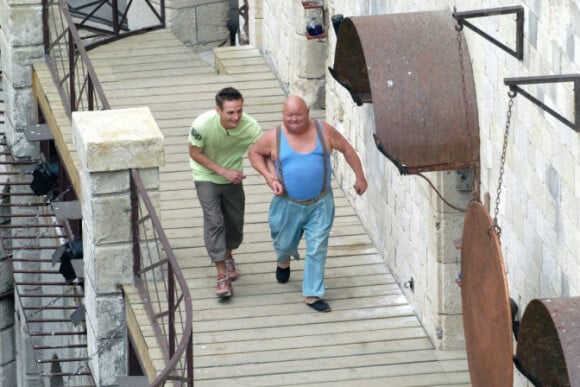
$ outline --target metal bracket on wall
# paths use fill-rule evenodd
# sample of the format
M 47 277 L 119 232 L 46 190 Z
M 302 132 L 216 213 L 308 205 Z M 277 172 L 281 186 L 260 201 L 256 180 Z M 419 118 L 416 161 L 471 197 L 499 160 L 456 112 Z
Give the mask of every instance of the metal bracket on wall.
M 523 6 L 511 6 L 507 7 L 494 8 L 481 10 L 458 12 L 454 11 L 453 16 L 458 22 L 461 27 L 466 26 L 480 35 L 498 46 L 505 51 L 519 60 L 523 60 L 523 41 L 524 35 L 523 31 L 524 25 L 524 11 Z M 483 17 L 499 15 L 506 15 L 509 14 L 516 14 L 516 48 L 515 50 L 509 47 L 466 20 L 466 19 L 471 18 Z
M 563 123 L 577 132 L 580 132 L 580 96 L 579 92 L 580 88 L 580 74 L 570 74 L 568 75 L 555 75 L 531 77 L 505 78 L 504 81 L 505 85 L 509 86 L 511 91 L 522 95 L 547 112 Z M 519 85 L 528 84 L 559 83 L 564 82 L 574 82 L 574 112 L 575 118 L 573 123 L 535 97 L 530 94 L 526 91 L 519 87 Z

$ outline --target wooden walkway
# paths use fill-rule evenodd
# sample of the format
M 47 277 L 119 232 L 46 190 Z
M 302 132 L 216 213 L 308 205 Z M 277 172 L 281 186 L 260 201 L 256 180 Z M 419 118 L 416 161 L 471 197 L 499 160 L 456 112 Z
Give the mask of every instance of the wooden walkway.
M 225 303 L 215 298 L 215 269 L 210 263 L 203 244 L 202 215 L 195 193 L 188 162 L 187 137 L 192 119 L 203 111 L 214 108 L 214 95 L 220 88 L 231 85 L 241 90 L 245 98 L 245 111 L 255 117 L 266 130 L 281 121 L 281 109 L 285 96 L 278 82 L 256 49 L 235 47 L 216 50 L 216 61 L 220 74 L 167 31 L 155 31 L 99 47 L 89 53 L 113 109 L 149 106 L 165 137 L 166 164 L 161 170 L 161 219 L 192 292 L 194 313 L 194 361 L 196 386 L 356 385 L 362 383 L 366 386 L 456 386 L 469 385 L 466 356 L 463 351 L 442 352 L 435 350 L 406 299 L 391 275 L 348 201 L 333 182 L 337 209 L 327 265 L 327 299 L 334 310 L 322 315 L 304 305 L 301 293 L 302 261 L 293 261 L 291 280 L 282 286 L 273 277 L 276 265 L 267 223 L 267 211 L 272 193 L 246 160 L 245 172 L 248 176 L 244 183 L 247 197 L 245 241 L 235 255 L 241 277 L 234 284 L 234 297 Z M 149 348 L 154 364 L 159 365 L 157 348 Z M 323 112 L 314 112 L 314 116 L 323 116 Z

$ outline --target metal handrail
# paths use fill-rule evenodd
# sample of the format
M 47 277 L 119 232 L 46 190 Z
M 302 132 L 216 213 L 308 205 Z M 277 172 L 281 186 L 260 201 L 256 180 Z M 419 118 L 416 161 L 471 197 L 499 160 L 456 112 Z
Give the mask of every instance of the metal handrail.
M 71 115 L 73 111 L 90 110 L 106 110 L 110 107 L 95 71 L 87 55 L 87 51 L 102 44 L 129 36 L 165 27 L 165 1 L 161 0 L 158 4 L 153 4 L 150 0 L 130 1 L 126 6 L 121 7 L 118 0 L 99 0 L 89 3 L 84 7 L 73 8 L 64 0 L 43 0 L 43 16 L 44 48 L 47 61 L 67 114 Z M 137 19 L 152 19 L 151 24 L 142 25 L 135 28 L 129 29 L 129 15 L 131 11 L 145 13 Z M 110 20 L 109 29 L 101 16 L 97 19 L 98 12 L 106 15 L 105 20 Z M 137 6 L 144 6 L 139 12 Z
M 165 338 L 159 344 L 168 362 L 165 369 L 154 379 L 151 385 L 158 386 L 169 380 L 179 381 L 193 387 L 193 356 L 192 311 L 191 296 L 186 282 L 158 217 L 137 170 L 131 170 L 131 197 L 132 209 L 134 272 L 135 282 L 153 326 L 157 338 Z M 178 323 L 181 327 L 182 336 L 178 342 L 176 326 Z M 150 247 L 155 246 L 146 250 L 146 254 L 142 254 L 142 248 L 145 244 Z M 161 297 L 160 286 L 167 297 Z
M 67 115 L 71 116 L 73 111 L 94 110 L 108 110 L 110 106 L 94 69 L 90 61 L 79 33 L 69 12 L 65 0 L 43 0 L 43 19 L 44 41 L 46 60 L 51 72 L 53 80 L 57 87 Z
M 131 170 L 131 190 L 135 284 L 146 307 L 160 346 L 167 362 L 165 367 L 150 384 L 159 387 L 169 380 L 193 387 L 193 346 L 191 297 L 186 283 L 158 217 L 137 170 Z M 118 0 L 98 0 L 91 4 L 99 4 L 83 18 L 76 9 L 73 16 L 65 0 L 43 0 L 43 23 L 46 60 L 68 116 L 74 111 L 108 110 L 110 106 L 87 53 L 88 49 L 112 40 L 165 26 L 164 0 L 160 1 L 157 9 L 149 0 L 133 1 L 119 14 Z M 132 30 L 126 28 L 129 9 L 135 3 L 145 4 L 152 12 L 159 24 Z M 112 25 L 110 29 L 103 28 L 90 17 L 106 4 L 112 8 Z M 183 335 L 178 338 L 178 331 Z

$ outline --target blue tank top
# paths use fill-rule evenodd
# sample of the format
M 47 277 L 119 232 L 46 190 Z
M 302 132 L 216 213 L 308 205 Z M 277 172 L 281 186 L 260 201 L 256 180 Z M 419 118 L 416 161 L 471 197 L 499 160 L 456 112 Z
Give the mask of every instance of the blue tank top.
M 295 200 L 301 201 L 314 199 L 320 194 L 323 187 L 324 171 L 324 152 L 318 134 L 316 137 L 316 146 L 314 150 L 306 154 L 302 154 L 294 151 L 289 144 L 282 129 L 280 143 L 280 154 L 278 155 L 283 175 L 284 186 L 289 197 Z M 330 186 L 330 179 L 331 173 L 330 158 L 328 157 L 326 161 L 328 166 L 327 181 L 327 190 Z

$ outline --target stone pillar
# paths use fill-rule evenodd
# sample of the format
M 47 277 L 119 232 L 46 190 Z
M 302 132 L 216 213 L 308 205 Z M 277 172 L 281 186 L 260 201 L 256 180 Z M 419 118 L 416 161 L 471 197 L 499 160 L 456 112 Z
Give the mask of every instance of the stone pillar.
M 44 57 L 42 22 L 42 0 L 0 0 L 0 51 L 2 55 L 3 85 L 5 96 L 5 124 L 8 143 L 16 157 L 29 157 L 35 153 L 35 147 L 26 141 L 23 132 L 28 125 L 36 123 L 36 110 L 35 101 L 32 89 L 32 62 Z
M 255 48 L 259 49 L 263 49 L 263 10 L 262 12 L 263 4 L 263 0 L 249 0 L 249 15 L 248 19 L 249 41 L 250 45 Z
M 185 44 L 192 47 L 196 51 L 206 51 L 224 44 L 229 45 L 228 15 L 229 7 L 229 0 L 168 0 L 165 2 L 166 12 L 166 24 L 173 34 Z
M 18 158 L 28 158 L 37 154 L 35 146 L 28 143 L 22 133 L 27 126 L 36 122 L 36 108 L 32 88 L 32 62 L 43 57 L 42 10 L 42 0 L 0 0 L 0 62 L 2 73 L 2 88 L 4 95 L 4 116 L 5 122 L 3 131 L 14 156 Z M 0 342 L 2 346 L 0 353 L 0 385 L 21 385 L 34 386 L 39 385 L 36 366 L 30 353 L 30 345 L 29 340 L 22 327 L 15 328 L 14 299 L 8 296 L 13 287 L 12 274 L 3 252 L 0 269 L 3 273 L 0 277 L 0 294 L 6 295 L 0 299 Z M 21 257 L 27 254 L 14 250 L 14 257 Z M 13 225 L 23 220 L 12 218 Z M 18 202 L 21 198 L 13 196 L 11 200 Z M 13 193 L 21 189 L 13 187 Z M 13 179 L 19 180 L 20 176 Z
M 309 107 L 316 109 L 325 108 L 326 62 L 328 51 L 327 38 L 308 39 L 306 35 L 307 18 L 313 10 L 304 8 L 300 1 L 292 2 L 290 6 L 286 3 L 268 0 L 255 0 L 250 6 L 254 5 L 255 9 L 250 8 L 250 12 L 255 19 L 259 14 L 262 19 L 257 19 L 253 22 L 256 28 L 260 28 L 261 32 L 253 32 L 261 39 L 260 48 L 266 58 L 272 65 L 277 76 L 288 94 L 297 95 L 303 97 Z
M 3 345 L 0 349 L 0 385 L 7 386 L 16 384 L 16 355 L 15 346 L 14 307 L 14 299 L 11 291 L 3 286 L 2 291 L 4 294 L 0 294 L 0 341 Z M 6 272 L 11 276 L 11 270 L 7 270 L 8 261 L 3 259 L 0 264 L 0 273 Z
M 127 375 L 126 351 L 127 345 L 124 300 L 120 285 L 133 283 L 131 228 L 130 169 L 140 169 L 148 191 L 157 191 L 159 186 L 159 168 L 164 162 L 163 137 L 148 107 L 131 109 L 73 113 L 73 138 L 81 164 L 83 228 L 83 243 L 85 270 L 85 298 L 90 366 L 98 386 L 115 386 L 117 376 Z
M 431 271 L 436 274 L 435 281 L 427 281 L 429 288 L 426 292 L 436 298 L 432 301 L 431 310 L 433 321 L 424 321 L 424 326 L 438 349 L 445 350 L 465 349 L 462 313 L 461 290 L 455 281 L 461 269 L 461 243 L 465 213 L 447 206 L 442 200 L 437 200 L 437 220 L 440 224 L 436 227 L 437 243 L 437 261 Z M 463 174 L 463 171 L 444 171 L 431 174 L 436 178 L 436 183 L 440 192 L 446 200 L 460 208 L 467 208 L 472 197 L 471 193 L 473 174 Z M 425 320 L 430 320 L 427 316 Z

